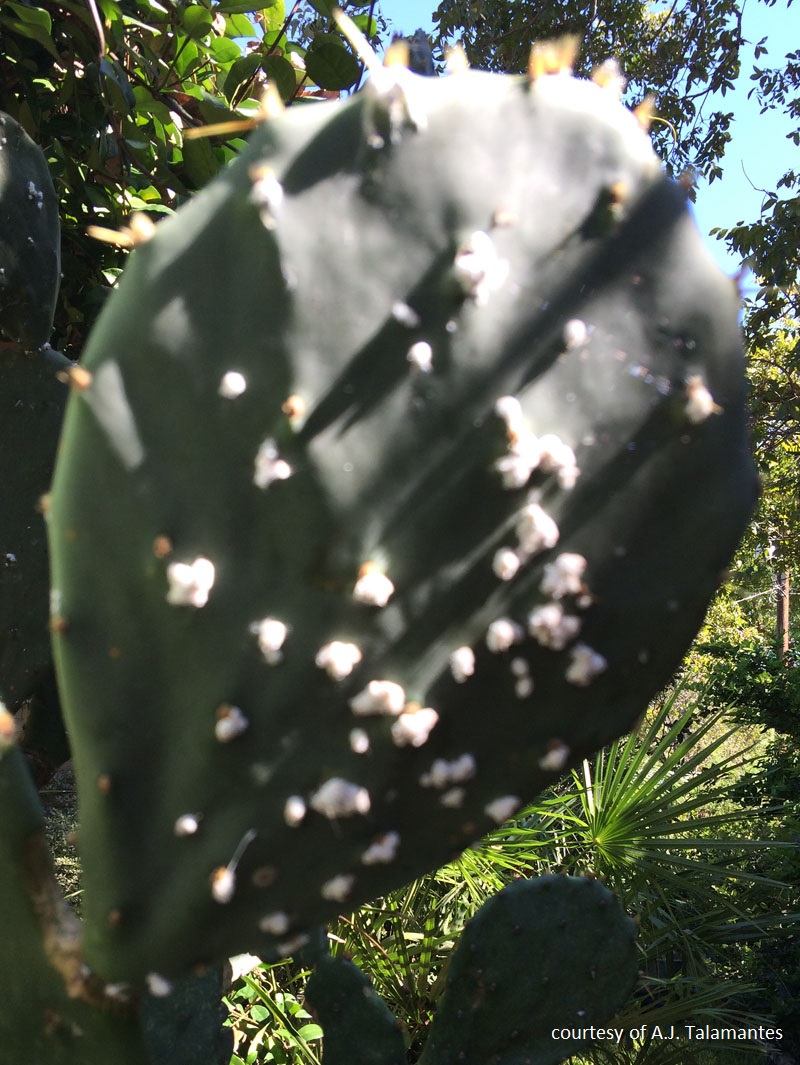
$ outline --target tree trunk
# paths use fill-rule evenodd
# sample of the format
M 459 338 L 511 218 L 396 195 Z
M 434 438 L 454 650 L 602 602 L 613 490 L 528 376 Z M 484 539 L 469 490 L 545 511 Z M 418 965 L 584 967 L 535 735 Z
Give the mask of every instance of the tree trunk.
M 785 658 L 789 649 L 789 613 L 790 591 L 790 578 L 788 570 L 783 570 L 777 575 L 776 594 L 776 634 L 781 653 Z

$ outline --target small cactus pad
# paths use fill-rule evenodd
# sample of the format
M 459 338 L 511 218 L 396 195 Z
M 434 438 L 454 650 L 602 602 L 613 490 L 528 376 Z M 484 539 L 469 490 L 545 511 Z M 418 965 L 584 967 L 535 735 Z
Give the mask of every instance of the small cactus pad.
M 531 798 L 566 767 L 626 730 L 678 664 L 700 623 L 754 504 L 756 482 L 745 439 L 744 386 L 735 286 L 707 258 L 679 188 L 663 177 L 644 130 L 611 89 L 560 74 L 517 78 L 466 71 L 436 80 L 393 66 L 376 70 L 363 92 L 345 101 L 292 110 L 261 125 L 235 163 L 137 249 L 93 333 L 67 410 L 50 511 L 55 655 L 78 775 L 88 958 L 106 980 L 139 981 L 250 950 L 266 959 L 295 950 L 309 927 L 443 864 Z
M 638 970 L 634 920 L 626 916 L 614 895 L 596 880 L 549 875 L 537 879 L 516 881 L 491 898 L 468 924 L 448 966 L 446 991 L 439 1005 L 420 1065 L 509 1065 L 523 1062 L 554 1065 L 580 1050 L 590 1040 L 581 1033 L 608 1026 L 635 986 Z
M 44 155 L 22 127 L 8 114 L 0 111 L 0 334 L 26 348 L 39 348 L 50 336 L 60 276 L 60 231 L 58 213 L 58 202 Z
M 306 986 L 305 1002 L 324 1029 L 324 1044 L 323 1065 L 405 1065 L 407 1059 L 402 1031 L 395 1017 L 374 989 L 368 977 L 347 958 L 329 955 L 320 958 Z

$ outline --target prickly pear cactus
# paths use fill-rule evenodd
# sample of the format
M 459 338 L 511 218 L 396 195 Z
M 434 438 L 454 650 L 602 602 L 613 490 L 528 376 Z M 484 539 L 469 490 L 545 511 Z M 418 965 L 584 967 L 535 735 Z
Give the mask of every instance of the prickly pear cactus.
M 304 1000 L 324 1029 L 324 1065 L 405 1065 L 407 1058 L 401 1026 L 386 1004 L 377 993 L 368 977 L 346 957 L 326 955 L 319 959 L 305 989 Z
M 745 444 L 743 382 L 735 288 L 706 257 L 680 189 L 663 177 L 646 134 L 613 89 L 533 64 L 530 78 L 463 72 L 432 80 L 387 66 L 353 99 L 276 116 L 258 129 L 236 163 L 138 249 L 92 336 L 67 413 L 50 512 L 55 650 L 79 779 L 88 959 L 105 980 L 165 982 L 190 966 L 247 950 L 268 958 L 294 950 L 308 927 L 446 862 L 582 757 L 628 728 L 681 660 L 754 504 L 755 478 Z
M 631 992 L 637 980 L 638 966 L 634 921 L 625 915 L 615 895 L 595 879 L 552 875 L 513 882 L 487 901 L 469 922 L 447 964 L 445 984 L 419 1065 L 508 1065 L 513 1062 L 555 1065 L 590 1043 L 597 1028 L 606 1026 Z M 305 1001 L 324 1028 L 324 1065 L 402 1065 L 406 1058 L 401 1028 L 366 976 L 345 957 L 320 957 L 305 990 Z
M 625 915 L 613 894 L 595 879 L 558 876 L 515 881 L 490 899 L 468 925 L 449 964 L 446 992 L 439 1006 L 419 1065 L 492 1065 L 528 1061 L 541 1065 L 553 1065 L 578 1052 L 592 1039 L 592 1031 L 606 1026 L 634 988 L 638 971 L 634 921 Z
M 38 348 L 48 340 L 51 331 L 60 270 L 60 235 L 57 200 L 44 154 L 11 115 L 0 112 L 0 334 L 26 348 Z

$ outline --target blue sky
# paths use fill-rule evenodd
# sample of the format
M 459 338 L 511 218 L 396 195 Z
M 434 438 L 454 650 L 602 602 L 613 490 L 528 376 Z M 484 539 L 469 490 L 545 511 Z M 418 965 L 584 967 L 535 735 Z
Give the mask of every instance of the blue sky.
M 753 64 L 753 49 L 748 45 L 742 54 L 742 74 L 735 90 L 719 100 L 719 107 L 736 115 L 731 140 L 722 164 L 724 172 L 722 179 L 699 187 L 695 213 L 699 229 L 705 236 L 713 227 L 730 227 L 740 221 L 754 221 L 758 216 L 763 195 L 758 189 L 774 189 L 777 181 L 789 168 L 800 165 L 800 152 L 786 137 L 789 127 L 788 121 L 781 113 L 760 115 L 757 103 L 746 98 L 752 84 L 749 79 Z M 753 42 L 768 35 L 769 55 L 760 57 L 759 64 L 781 66 L 786 49 L 797 47 L 796 13 L 787 11 L 787 0 L 778 0 L 772 9 L 754 0 L 744 0 L 743 31 L 745 38 Z M 411 34 L 418 26 L 430 32 L 433 26 L 431 15 L 438 5 L 437 0 L 381 0 L 381 10 L 396 30 Z M 728 254 L 723 243 L 709 236 L 708 246 L 717 263 L 729 273 L 735 273 L 740 263 Z

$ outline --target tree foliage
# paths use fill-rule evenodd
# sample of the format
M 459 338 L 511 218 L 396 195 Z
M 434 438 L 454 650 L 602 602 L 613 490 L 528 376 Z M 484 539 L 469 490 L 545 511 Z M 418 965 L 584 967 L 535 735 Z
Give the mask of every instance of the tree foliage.
M 680 0 L 650 3 L 639 0 L 546 0 L 442 0 L 435 14 L 441 46 L 461 39 L 472 65 L 509 72 L 525 70 L 531 41 L 575 33 L 582 42 L 578 68 L 584 73 L 610 56 L 618 58 L 628 82 L 628 97 L 633 103 L 654 95 L 659 118 L 653 131 L 655 145 L 671 174 L 678 175 L 688 167 L 713 178 L 719 174 L 719 161 L 725 149 L 733 116 L 713 94 L 723 97 L 733 86 L 740 69 L 740 52 L 743 44 L 740 3 L 735 0 Z
M 777 180 L 773 189 L 765 190 L 759 218 L 751 221 L 741 220 L 729 229 L 718 229 L 713 232 L 743 258 L 755 275 L 759 286 L 757 293 L 746 301 L 745 328 L 751 344 L 762 347 L 767 345 L 776 326 L 789 329 L 796 341 L 800 319 L 800 288 L 798 282 L 800 271 L 800 169 L 791 168 Z M 756 95 L 762 113 L 778 110 L 785 114 L 788 128 L 786 139 L 800 147 L 800 50 L 786 54 L 784 67 L 755 67 L 750 77 L 754 84 L 749 95 Z M 757 59 L 764 51 L 764 40 L 755 45 Z
M 53 343 L 77 358 L 104 296 L 120 270 L 125 255 L 118 248 L 86 239 L 88 225 L 119 229 L 132 211 L 169 212 L 209 181 L 239 148 L 242 134 L 193 141 L 185 135 L 194 127 L 252 116 L 265 86 L 272 85 L 285 102 L 305 102 L 322 90 L 337 92 L 358 82 L 362 65 L 333 25 L 331 0 L 293 3 L 287 12 L 285 0 L 79 0 L 63 0 L 58 4 L 10 0 L 0 6 L 0 108 L 15 117 L 46 153 L 61 202 L 63 280 Z M 374 14 L 374 2 L 344 4 L 364 33 L 374 38 L 386 27 Z

